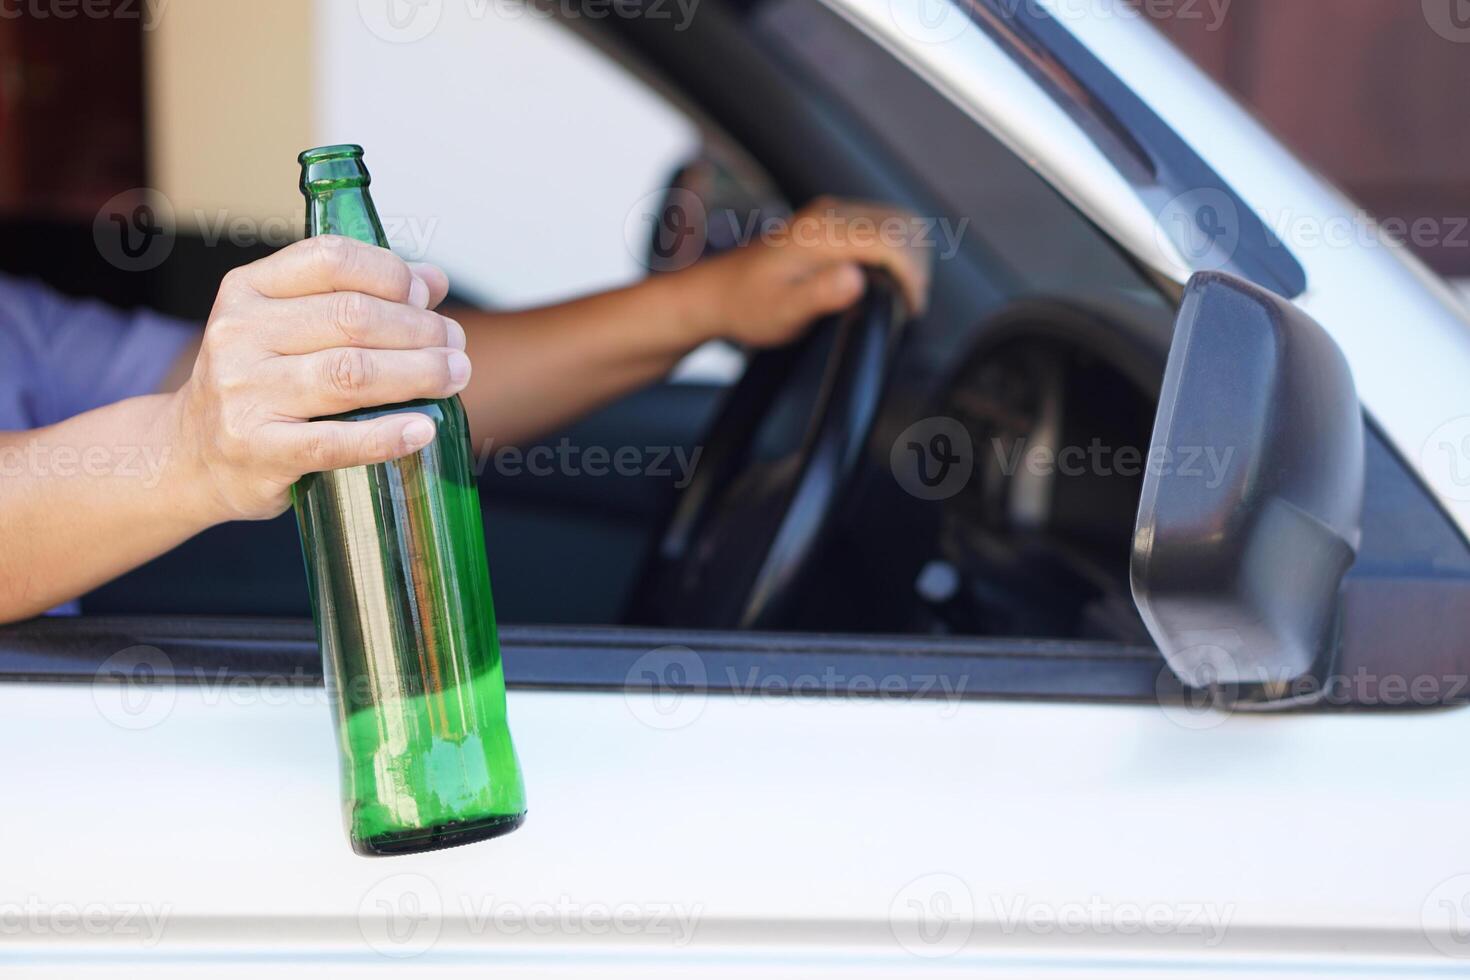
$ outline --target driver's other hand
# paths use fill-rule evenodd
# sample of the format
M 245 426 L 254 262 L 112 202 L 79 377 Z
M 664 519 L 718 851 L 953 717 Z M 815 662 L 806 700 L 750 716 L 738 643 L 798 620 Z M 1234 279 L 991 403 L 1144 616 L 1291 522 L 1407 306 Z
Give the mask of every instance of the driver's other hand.
M 363 408 L 452 395 L 464 388 L 471 374 L 461 325 L 431 310 L 447 293 L 447 278 L 436 267 L 410 266 L 387 250 L 342 237 L 322 236 L 300 241 L 258 261 L 232 270 L 222 280 L 190 379 L 172 396 L 170 442 L 212 500 L 211 515 L 217 520 L 272 518 L 288 507 L 290 486 L 306 473 L 386 461 L 418 450 L 435 437 L 434 421 L 422 413 L 397 413 L 366 421 L 312 420 Z
M 918 316 L 926 307 L 933 260 L 923 224 L 910 212 L 891 206 L 822 197 L 809 204 L 773 233 L 762 234 L 755 242 L 690 268 L 691 278 L 703 278 L 710 291 L 709 307 L 719 321 L 711 327 L 712 334 L 755 347 L 776 347 L 796 339 L 816 318 L 842 310 L 860 299 L 864 286 L 862 265 L 888 268 L 899 282 L 910 311 Z

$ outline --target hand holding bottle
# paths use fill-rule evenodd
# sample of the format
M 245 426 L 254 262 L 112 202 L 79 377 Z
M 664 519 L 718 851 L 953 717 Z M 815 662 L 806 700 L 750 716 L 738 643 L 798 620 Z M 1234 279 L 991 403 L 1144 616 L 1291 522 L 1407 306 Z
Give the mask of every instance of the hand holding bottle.
M 471 374 L 463 330 L 457 322 L 432 311 L 447 291 L 447 280 L 437 268 L 409 265 L 386 249 L 341 236 L 326 235 L 298 242 L 266 258 L 231 271 L 222 281 L 190 380 L 174 395 L 176 445 L 195 466 L 218 520 L 271 518 L 290 506 L 289 488 L 305 473 L 387 461 L 418 450 L 434 439 L 434 424 L 425 414 L 401 413 L 363 421 L 316 420 L 361 408 L 452 395 L 463 389 Z

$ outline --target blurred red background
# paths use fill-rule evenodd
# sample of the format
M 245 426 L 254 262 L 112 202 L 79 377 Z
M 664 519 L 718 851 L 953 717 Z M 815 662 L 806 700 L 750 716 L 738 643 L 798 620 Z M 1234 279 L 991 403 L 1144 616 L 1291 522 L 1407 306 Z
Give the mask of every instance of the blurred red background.
M 1470 276 L 1470 231 L 1454 234 L 1448 223 L 1470 215 L 1470 43 L 1450 41 L 1432 29 L 1418 0 L 1230 0 L 1216 30 L 1208 17 L 1169 16 L 1171 6 L 1182 13 L 1184 3 L 1154 5 L 1157 25 L 1303 157 L 1375 215 L 1408 221 L 1428 217 L 1446 229 L 1444 243 L 1416 249 L 1438 270 L 1447 275 Z M 1191 5 L 1203 14 L 1204 2 Z

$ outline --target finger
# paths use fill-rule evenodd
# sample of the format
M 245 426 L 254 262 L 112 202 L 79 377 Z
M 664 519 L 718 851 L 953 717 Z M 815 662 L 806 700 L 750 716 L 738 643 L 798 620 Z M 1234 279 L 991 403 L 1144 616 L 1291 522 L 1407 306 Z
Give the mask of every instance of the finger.
M 271 352 L 284 355 L 299 355 L 331 348 L 350 347 L 390 350 L 403 350 L 435 347 L 465 349 L 465 334 L 459 323 L 437 313 L 404 303 L 396 303 L 363 293 L 345 291 L 278 300 L 256 304 L 252 316 L 255 330 L 262 345 Z
M 918 244 L 922 239 L 922 226 L 914 215 L 904 210 L 823 198 L 813 203 L 793 220 L 790 240 L 813 256 L 833 261 L 850 261 L 884 268 L 893 274 L 913 315 L 922 314 L 926 308 L 931 274 L 931 250 Z
M 301 423 L 279 422 L 268 427 L 264 435 L 271 457 L 299 474 L 303 474 L 384 462 L 416 452 L 431 442 L 437 432 L 434 423 L 428 416 L 417 413 L 395 413 L 374 419 L 361 421 L 318 421 Z
M 438 267 L 428 263 L 409 263 L 410 271 L 425 282 L 429 291 L 428 309 L 436 309 L 446 298 L 449 288 L 449 281 L 447 275 Z
M 902 252 L 886 251 L 874 256 L 877 264 L 891 272 L 897 281 L 911 316 L 920 316 L 927 310 L 930 278 L 928 263 L 920 256 L 928 255 L 910 247 Z
M 860 237 L 856 240 L 839 240 L 823 243 L 816 247 L 816 254 L 833 261 L 843 261 L 884 268 L 896 279 L 911 313 L 916 316 L 922 314 L 926 308 L 929 283 L 929 267 L 925 251 L 913 246 L 893 246 L 880 243 L 872 244 Z
M 341 236 L 323 234 L 294 243 L 237 271 L 246 283 L 261 295 L 274 298 L 296 297 L 342 290 L 360 292 L 395 302 L 412 302 L 422 308 L 428 305 L 430 291 L 426 283 L 413 274 L 405 262 L 386 249 Z
M 793 322 L 804 323 L 847 308 L 861 298 L 865 285 L 865 278 L 859 266 L 854 263 L 837 263 L 822 266 L 792 283 L 782 308 L 789 311 Z
M 419 399 L 448 397 L 463 389 L 471 373 L 470 361 L 462 351 L 446 348 L 386 351 L 357 348 L 334 348 L 308 354 L 270 359 L 263 368 L 263 386 L 273 392 L 271 406 L 276 411 L 296 418 L 305 419 Z

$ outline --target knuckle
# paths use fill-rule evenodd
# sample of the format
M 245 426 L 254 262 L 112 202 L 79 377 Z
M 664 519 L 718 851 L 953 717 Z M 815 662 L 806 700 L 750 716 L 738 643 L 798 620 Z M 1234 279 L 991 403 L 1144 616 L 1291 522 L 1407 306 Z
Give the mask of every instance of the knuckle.
M 221 279 L 218 294 L 223 297 L 232 296 L 247 289 L 247 275 L 242 265 L 228 270 Z
M 228 312 L 220 310 L 220 304 L 217 300 L 216 307 L 207 323 L 201 341 L 201 351 L 212 351 L 228 345 L 238 332 L 237 320 Z
M 386 250 L 383 254 L 387 260 L 383 266 L 383 284 L 385 295 L 397 302 L 405 302 L 409 300 L 412 283 L 412 273 L 404 261 Z
M 216 368 L 210 378 L 213 388 L 221 395 L 227 398 L 231 398 L 243 392 L 247 385 L 247 380 L 243 373 L 231 367 Z
M 321 235 L 307 240 L 310 261 L 328 274 L 343 274 L 350 270 L 354 251 L 350 244 L 351 240 L 341 236 L 331 235 Z
M 307 438 L 302 449 L 303 461 L 313 472 L 330 468 L 335 459 L 336 441 L 329 433 L 317 431 L 310 434 Z
M 348 396 L 358 394 L 370 384 L 371 364 L 364 351 L 356 348 L 347 348 L 333 353 L 325 360 L 326 379 L 331 388 L 340 394 Z
M 249 327 L 249 319 L 242 315 L 239 304 L 221 296 L 208 323 L 203 340 L 203 346 L 216 348 L 231 345 L 247 334 Z
M 220 426 L 220 434 L 223 442 L 230 448 L 234 450 L 248 449 L 250 445 L 250 432 L 243 419 L 237 415 L 230 415 L 223 419 Z
M 450 327 L 447 318 L 429 311 L 421 311 L 415 318 L 415 347 L 450 347 Z
M 237 413 L 232 413 L 221 417 L 217 430 L 218 442 L 224 458 L 237 462 L 247 460 L 256 454 L 256 442 L 255 435 L 245 417 Z
M 331 313 L 333 324 L 344 339 L 351 343 L 356 344 L 364 332 L 370 316 L 366 299 L 363 295 L 351 292 L 341 292 L 334 294 Z
M 204 372 L 205 382 L 217 392 L 226 396 L 233 396 L 244 390 L 250 382 L 249 372 L 244 370 L 234 359 L 211 357 Z

